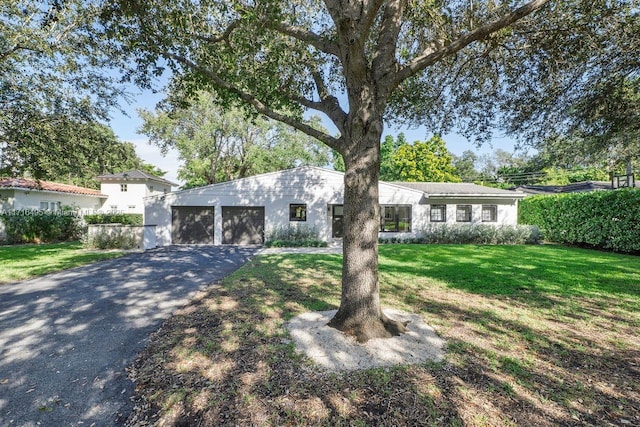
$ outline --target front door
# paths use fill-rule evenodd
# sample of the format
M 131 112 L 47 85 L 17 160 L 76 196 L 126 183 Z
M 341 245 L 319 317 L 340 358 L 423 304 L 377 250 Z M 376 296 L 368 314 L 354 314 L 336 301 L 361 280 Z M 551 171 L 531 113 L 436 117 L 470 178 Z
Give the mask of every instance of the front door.
M 344 220 L 343 205 L 332 205 L 332 238 L 342 238 L 344 235 Z

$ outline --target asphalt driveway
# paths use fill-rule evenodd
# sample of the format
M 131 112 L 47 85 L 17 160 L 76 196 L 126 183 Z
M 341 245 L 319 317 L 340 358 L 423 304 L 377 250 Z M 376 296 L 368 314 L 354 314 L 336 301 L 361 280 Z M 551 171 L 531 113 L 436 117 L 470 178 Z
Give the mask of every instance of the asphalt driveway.
M 187 302 L 200 290 L 236 270 L 256 253 L 257 248 L 219 246 L 173 246 L 134 254 L 10 285 L 0 286 L 0 426 L 118 426 L 131 410 L 130 398 L 133 392 L 133 385 L 124 370 L 144 346 L 148 337 L 174 310 Z

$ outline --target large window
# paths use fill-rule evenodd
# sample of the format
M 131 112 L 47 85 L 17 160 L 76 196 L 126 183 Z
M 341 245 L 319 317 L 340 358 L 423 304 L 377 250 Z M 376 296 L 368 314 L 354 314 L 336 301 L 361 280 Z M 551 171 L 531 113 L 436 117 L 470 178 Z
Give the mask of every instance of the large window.
M 58 202 L 40 202 L 40 210 L 46 210 L 55 211 L 60 210 L 60 203 Z
M 290 204 L 290 221 L 306 221 L 307 209 L 307 205 L 305 204 Z
M 472 206 L 470 205 L 457 205 L 456 210 L 456 222 L 471 222 L 472 216 Z
M 380 231 L 385 232 L 411 232 L 411 205 L 381 205 L 381 218 L 380 225 L 381 223 Z
M 430 221 L 433 222 L 446 222 L 446 205 L 431 205 L 430 208 Z
M 497 206 L 495 205 L 483 205 L 482 208 L 482 221 L 485 222 L 496 222 L 497 220 Z

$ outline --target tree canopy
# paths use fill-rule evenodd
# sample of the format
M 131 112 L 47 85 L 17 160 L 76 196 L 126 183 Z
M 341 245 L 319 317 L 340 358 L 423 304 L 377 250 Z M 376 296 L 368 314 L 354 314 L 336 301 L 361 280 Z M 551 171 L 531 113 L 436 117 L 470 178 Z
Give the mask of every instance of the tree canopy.
M 199 92 L 194 100 L 188 103 L 175 101 L 165 103 L 154 112 L 145 110 L 138 111 L 144 122 L 139 131 L 149 137 L 151 143 L 158 145 L 164 153 L 170 148 L 176 148 L 183 163 L 178 170 L 178 177 L 186 182 L 185 187 L 195 187 L 272 171 L 306 165 L 326 166 L 330 161 L 330 153 L 328 148 L 316 140 L 281 123 L 262 117 L 248 117 L 243 111 L 236 108 L 223 109 L 219 107 L 214 96 L 207 92 Z
M 79 122 L 64 115 L 48 115 L 41 117 L 37 132 L 25 131 L 21 134 L 16 134 L 20 143 L 7 142 L 0 152 L 0 176 L 33 176 L 39 179 L 54 181 L 95 188 L 99 188 L 100 183 L 95 178 L 100 175 L 135 169 L 140 169 L 160 177 L 164 172 L 142 161 L 137 155 L 133 144 L 119 141 L 108 126 L 93 122 Z
M 76 149 L 81 152 L 87 149 L 86 145 L 75 145 L 76 139 L 69 136 L 76 132 L 85 133 L 92 129 L 101 132 L 99 122 L 104 122 L 123 94 L 116 73 L 112 74 L 114 59 L 107 43 L 102 43 L 96 26 L 101 7 L 97 3 L 77 0 L 23 1 L 1 0 L 0 5 L 0 121 L 0 153 L 4 173 L 15 173 L 27 171 L 36 178 L 52 178 L 52 166 L 46 163 L 60 163 L 61 159 L 54 153 L 68 153 L 72 158 Z M 84 129 L 72 129 L 77 125 Z
M 455 174 L 455 170 L 452 163 L 453 157 L 446 147 L 445 141 L 440 136 L 434 136 L 425 142 L 415 141 L 411 144 L 407 143 L 404 134 L 400 133 L 395 141 L 392 136 L 387 136 L 381 146 L 381 154 L 380 179 L 387 181 L 432 182 L 457 182 L 461 180 Z

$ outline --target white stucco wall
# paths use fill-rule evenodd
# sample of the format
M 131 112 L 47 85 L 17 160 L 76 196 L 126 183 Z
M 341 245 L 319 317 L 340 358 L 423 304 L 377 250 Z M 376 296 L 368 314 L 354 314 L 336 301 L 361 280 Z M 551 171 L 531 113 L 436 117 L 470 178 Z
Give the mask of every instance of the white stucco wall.
M 171 193 L 161 196 L 149 197 L 145 198 L 145 225 L 156 225 L 157 245 L 162 246 L 171 244 L 172 206 L 214 206 L 214 244 L 221 244 L 222 228 L 222 206 L 263 206 L 265 210 L 265 234 L 277 227 L 306 225 L 310 227 L 315 226 L 324 240 L 330 240 L 332 231 L 331 216 L 331 205 L 343 203 L 343 173 L 308 167 L 276 172 L 219 184 Z M 414 236 L 429 226 L 430 204 L 447 204 L 447 224 L 456 224 L 456 204 L 472 205 L 472 223 L 482 223 L 482 205 L 497 205 L 498 211 L 497 222 L 486 223 L 496 225 L 511 224 L 515 225 L 517 221 L 517 206 L 515 198 L 428 198 L 423 192 L 385 183 L 380 183 L 379 190 L 380 203 L 384 205 L 411 205 L 412 227 L 411 233 L 379 233 L 383 237 Z M 289 221 L 289 204 L 307 204 L 307 222 Z
M 123 180 L 120 181 L 101 182 L 101 193 L 107 195 L 108 197 L 102 208 L 103 211 L 117 211 L 125 213 L 133 213 L 144 214 L 144 198 L 156 195 L 160 195 L 171 192 L 171 186 L 153 181 L 145 181 Z M 127 191 L 121 191 L 121 185 L 127 185 Z
M 8 210 L 35 209 L 40 209 L 40 202 L 47 202 L 50 206 L 52 202 L 57 208 L 68 206 L 72 206 L 78 208 L 87 213 L 101 208 L 105 198 L 94 196 L 47 191 L 22 189 L 16 189 L 14 190 L 6 190 L 0 191 L 0 196 L 4 201 L 5 195 L 8 200 L 2 203 L 2 207 Z

